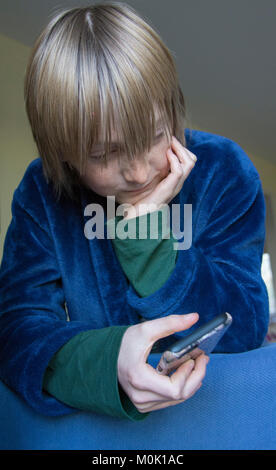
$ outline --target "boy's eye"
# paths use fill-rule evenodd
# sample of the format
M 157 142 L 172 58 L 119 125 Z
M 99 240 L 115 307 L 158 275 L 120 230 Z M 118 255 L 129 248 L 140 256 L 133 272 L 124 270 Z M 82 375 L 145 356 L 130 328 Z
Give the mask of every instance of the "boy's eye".
M 90 160 L 95 161 L 99 161 L 104 159 L 104 155 L 92 155 L 94 156 L 90 156 Z
M 110 156 L 115 156 L 118 154 L 118 150 L 119 149 L 115 148 L 112 150 L 107 154 L 99 154 L 91 155 L 91 159 L 98 162 L 104 160 L 104 158 L 108 158 Z M 164 135 L 164 131 L 159 131 L 154 138 L 154 142 L 158 142 Z
M 90 159 L 91 158 L 93 160 L 98 160 L 96 161 L 104 160 L 104 158 L 108 158 L 109 155 L 113 156 L 117 154 L 117 149 L 114 149 L 110 151 L 109 154 L 105 154 L 91 155 Z

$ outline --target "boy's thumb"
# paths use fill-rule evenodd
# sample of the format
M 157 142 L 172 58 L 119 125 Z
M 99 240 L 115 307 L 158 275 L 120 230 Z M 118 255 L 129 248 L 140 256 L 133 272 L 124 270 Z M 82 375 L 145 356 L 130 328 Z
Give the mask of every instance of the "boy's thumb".
M 188 313 L 190 314 L 176 315 L 171 315 L 153 320 L 147 322 L 149 329 L 150 340 L 154 342 L 161 338 L 163 338 L 175 333 L 176 332 L 188 329 L 198 321 L 199 317 L 198 313 Z

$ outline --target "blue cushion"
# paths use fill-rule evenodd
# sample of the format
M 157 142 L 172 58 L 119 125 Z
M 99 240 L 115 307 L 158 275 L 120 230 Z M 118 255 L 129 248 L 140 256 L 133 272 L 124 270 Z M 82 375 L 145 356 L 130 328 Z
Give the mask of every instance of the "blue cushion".
M 0 435 L 0 449 L 57 450 L 71 449 L 80 450 L 123 450 L 127 449 L 154 450 L 170 450 L 251 449 L 276 449 L 276 375 L 275 371 L 276 357 L 276 343 L 252 351 L 235 354 L 212 354 L 205 379 L 201 388 L 194 397 L 181 404 L 151 413 L 146 419 L 140 422 L 131 422 L 93 413 L 77 412 L 61 417 L 48 417 L 40 415 L 24 403 L 22 399 L 0 382 L 1 405 L 0 420 L 1 424 Z M 155 367 L 161 355 L 151 353 L 149 361 Z

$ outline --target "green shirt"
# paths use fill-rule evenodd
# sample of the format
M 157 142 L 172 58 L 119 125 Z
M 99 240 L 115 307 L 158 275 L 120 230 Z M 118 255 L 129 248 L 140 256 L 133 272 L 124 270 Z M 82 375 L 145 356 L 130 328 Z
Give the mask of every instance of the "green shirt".
M 120 386 L 117 375 L 117 361 L 121 343 L 124 334 L 129 325 L 124 326 L 112 326 L 96 330 L 90 330 L 78 334 L 64 345 L 53 357 L 46 370 L 43 383 L 43 389 L 64 403 L 77 409 L 102 413 L 135 421 L 143 419 L 150 413 L 140 413 Z M 150 213 L 125 221 L 122 216 L 117 216 L 106 223 L 108 231 L 115 228 L 115 237 L 112 241 L 113 247 L 124 272 L 129 281 L 140 296 L 143 297 L 151 294 L 160 288 L 169 277 L 175 265 L 177 252 L 173 247 L 175 240 L 168 226 L 162 224 L 161 211 L 156 211 L 152 217 L 157 216 L 159 223 L 154 223 L 150 231 Z M 127 232 L 129 238 L 121 239 L 122 232 Z M 145 238 L 138 238 L 139 234 Z
M 113 247 L 125 274 L 139 295 L 142 297 L 148 296 L 158 290 L 166 281 L 174 269 L 177 255 L 177 251 L 173 249 L 173 244 L 174 240 L 167 221 L 166 209 L 150 213 L 138 217 L 124 221 L 122 216 L 115 216 L 115 223 L 120 236 L 123 232 L 123 226 L 120 230 L 118 224 L 126 225 L 128 234 L 136 238 L 132 238 L 121 239 L 117 235 L 113 241 Z M 109 226 L 113 219 L 106 224 Z M 137 238 L 140 233 L 141 238 Z

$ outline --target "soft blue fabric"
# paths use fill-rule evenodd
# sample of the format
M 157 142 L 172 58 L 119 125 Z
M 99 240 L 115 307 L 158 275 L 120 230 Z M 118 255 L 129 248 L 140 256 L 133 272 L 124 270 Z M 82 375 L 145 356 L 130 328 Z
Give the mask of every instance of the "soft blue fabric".
M 276 401 L 275 397 L 276 383 L 275 365 L 276 361 L 276 344 L 239 354 L 212 354 L 202 387 L 191 399 L 178 405 L 153 412 L 142 422 L 132 422 L 87 412 L 78 412 L 67 416 L 53 417 L 42 416 L 33 410 L 20 398 L 0 382 L 1 405 L 0 410 L 0 449 L 63 450 L 133 450 L 166 450 L 170 449 L 181 450 L 255 450 L 276 449 Z M 161 355 L 151 355 L 149 362 L 155 367 Z
M 216 352 L 241 352 L 259 347 L 262 343 L 268 327 L 268 299 L 265 285 L 261 277 L 261 265 L 265 234 L 265 208 L 262 188 L 259 176 L 251 161 L 237 144 L 226 138 L 203 132 L 186 130 L 187 147 L 197 156 L 197 163 L 180 192 L 169 204 L 193 204 L 193 243 L 190 250 L 179 250 L 175 270 L 162 287 L 147 297 L 141 298 L 128 282 L 117 259 L 110 239 L 87 239 L 84 235 L 84 224 L 89 218 L 84 215 L 84 208 L 91 203 L 101 203 L 104 207 L 107 200 L 84 188 L 79 189 L 80 200 L 73 203 L 63 197 L 59 203 L 55 200 L 52 185 L 45 182 L 40 159 L 35 159 L 29 166 L 14 195 L 12 206 L 12 219 L 6 237 L 0 275 L 0 378 L 16 391 L 38 412 L 48 415 L 62 415 L 74 411 L 42 392 L 42 379 L 48 363 L 57 350 L 78 332 L 115 325 L 130 325 L 139 322 L 140 318 L 151 319 L 171 314 L 200 313 L 199 325 L 223 311 L 231 312 L 234 322 L 217 347 Z M 66 321 L 65 301 L 71 321 Z M 180 210 L 181 227 L 183 231 L 183 210 Z

